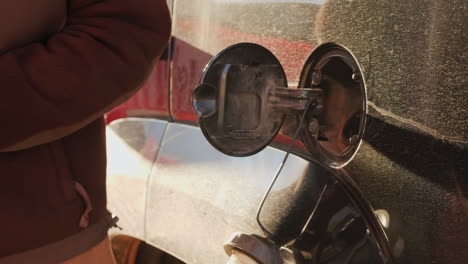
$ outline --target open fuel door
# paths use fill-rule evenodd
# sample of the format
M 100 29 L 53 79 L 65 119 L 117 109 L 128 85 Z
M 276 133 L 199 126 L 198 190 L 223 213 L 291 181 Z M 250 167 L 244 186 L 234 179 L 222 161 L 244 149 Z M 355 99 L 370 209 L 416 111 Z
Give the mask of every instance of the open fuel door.
M 287 114 L 300 115 L 305 109 L 307 112 L 302 141 L 311 152 L 317 153 L 325 164 L 332 167 L 343 167 L 354 155 L 362 138 L 365 123 L 366 105 L 365 89 L 359 68 L 352 55 L 345 49 L 333 43 L 323 45 L 316 49 L 308 59 L 302 71 L 299 87 L 289 88 L 282 65 L 270 51 L 260 45 L 249 43 L 241 43 L 229 47 L 221 52 L 206 66 L 200 83 L 194 91 L 192 99 L 193 106 L 198 116 L 200 127 L 208 141 L 221 152 L 233 156 L 245 156 L 253 154 L 265 148 L 277 134 Z

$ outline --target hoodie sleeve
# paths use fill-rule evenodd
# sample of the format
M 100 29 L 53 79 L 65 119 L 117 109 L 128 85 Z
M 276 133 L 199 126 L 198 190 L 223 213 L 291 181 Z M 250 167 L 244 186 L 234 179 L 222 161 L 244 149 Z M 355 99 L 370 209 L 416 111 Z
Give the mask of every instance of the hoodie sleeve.
M 170 17 L 165 0 L 69 0 L 68 5 L 68 14 L 67 23 L 62 31 L 51 36 L 44 43 L 35 43 L 3 53 L 0 57 L 0 152 L 19 150 L 55 140 L 72 133 L 96 119 L 134 94 L 143 84 L 150 72 L 157 58 L 162 52 L 170 36 Z

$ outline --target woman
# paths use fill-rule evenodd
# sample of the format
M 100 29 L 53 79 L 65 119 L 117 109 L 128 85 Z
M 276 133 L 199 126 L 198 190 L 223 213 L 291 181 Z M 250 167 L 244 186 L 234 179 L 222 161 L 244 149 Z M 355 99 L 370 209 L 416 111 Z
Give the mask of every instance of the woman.
M 103 114 L 133 95 L 144 82 L 156 60 L 166 45 L 170 35 L 170 18 L 165 0 L 69 0 L 65 2 L 60 0 L 10 1 L 4 0 L 0 12 L 0 111 L 0 188 L 0 263 L 114 263 L 106 232 L 113 222 L 106 208 L 105 175 L 106 168 L 105 139 Z

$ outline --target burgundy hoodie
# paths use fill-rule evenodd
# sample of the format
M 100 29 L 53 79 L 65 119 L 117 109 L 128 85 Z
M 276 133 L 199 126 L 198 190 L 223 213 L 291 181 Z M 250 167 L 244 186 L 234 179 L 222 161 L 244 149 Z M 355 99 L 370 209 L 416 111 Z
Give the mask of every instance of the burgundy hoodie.
M 168 41 L 170 34 L 170 18 L 165 0 L 68 0 L 67 5 L 67 21 L 62 30 L 41 41 L 3 52 L 0 57 L 0 262 L 26 252 L 42 254 L 40 249 L 52 244 L 57 245 L 88 230 L 107 219 L 105 183 L 106 164 L 105 143 L 105 126 L 102 115 L 134 94 L 142 85 Z M 74 240 L 80 251 L 86 250 L 99 242 L 94 239 Z M 85 215 L 87 194 L 93 208 L 87 219 Z M 70 243 L 62 243 L 66 247 L 70 247 Z M 43 263 L 36 259 L 32 263 Z

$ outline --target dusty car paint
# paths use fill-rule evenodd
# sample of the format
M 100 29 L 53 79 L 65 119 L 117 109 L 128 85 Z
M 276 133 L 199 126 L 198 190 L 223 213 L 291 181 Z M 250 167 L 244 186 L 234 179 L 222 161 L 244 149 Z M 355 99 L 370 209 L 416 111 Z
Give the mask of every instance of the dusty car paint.
M 466 78 L 466 51 L 467 35 L 466 2 L 458 0 L 448 1 L 433 0 L 403 1 L 365 0 L 355 1 L 231 1 L 175 0 L 173 12 L 173 34 L 175 38 L 171 68 L 170 102 L 167 115 L 177 122 L 195 124 L 196 117 L 191 107 L 191 93 L 198 82 L 205 64 L 215 55 L 227 46 L 241 42 L 253 42 L 263 45 L 275 54 L 284 66 L 290 86 L 297 84 L 302 66 L 313 49 L 321 43 L 334 42 L 347 47 L 357 59 L 363 72 L 367 90 L 369 112 L 363 144 L 352 162 L 339 172 L 355 182 L 367 201 L 376 209 L 386 210 L 390 219 L 385 231 L 396 263 L 463 263 L 467 257 L 468 233 L 467 170 L 468 148 L 467 129 L 468 111 L 467 107 L 468 97 Z M 148 225 L 149 238 L 155 243 L 162 243 L 167 251 L 184 244 L 168 235 L 187 235 L 183 232 L 204 218 L 195 211 L 185 212 L 172 211 L 172 217 L 194 217 L 165 236 L 159 235 Z M 291 129 L 284 128 L 273 145 L 284 150 L 294 130 L 293 125 Z M 159 205 L 163 208 L 172 202 L 155 198 L 149 200 L 148 208 Z M 231 225 L 239 225 L 239 229 L 256 231 L 255 226 L 245 227 L 245 221 L 232 221 Z M 173 196 L 174 204 L 190 200 L 190 196 Z M 298 149 L 295 153 L 310 160 L 310 154 Z M 219 177 L 228 182 L 229 174 L 220 173 Z M 147 221 L 152 221 L 159 216 L 152 212 Z M 252 199 L 245 202 L 255 204 L 258 200 Z M 263 192 L 265 183 L 256 191 Z M 191 249 L 187 248 L 186 255 L 187 259 Z M 214 168 L 205 168 L 209 173 Z M 255 181 L 253 170 L 250 176 Z M 184 146 L 189 149 L 195 146 Z
M 171 123 L 168 127 L 151 175 L 148 190 L 148 203 L 146 219 L 147 241 L 165 250 L 190 263 L 224 263 L 229 258 L 221 247 L 235 231 L 250 234 L 263 234 L 255 219 L 259 203 L 284 155 L 283 151 L 270 147 L 255 155 L 243 158 L 230 157 L 217 151 L 207 142 L 198 128 L 191 126 Z M 275 229 L 285 238 L 289 240 L 296 238 L 296 229 L 302 229 L 311 211 L 318 204 L 319 209 L 307 226 L 307 230 L 315 230 L 320 226 L 320 236 L 327 237 L 326 225 L 330 229 L 340 225 L 337 219 L 347 215 L 363 220 L 361 208 L 350 200 L 330 172 L 322 166 L 318 166 L 299 157 L 292 155 L 265 205 L 265 209 L 260 216 L 263 223 L 271 230 Z M 349 243 L 350 259 L 364 259 L 373 263 L 388 263 L 381 260 L 379 246 L 372 232 L 363 231 L 363 237 Z M 322 186 L 317 183 L 330 180 L 330 186 L 323 201 L 316 200 Z M 362 253 L 356 257 L 352 248 L 361 249 Z M 343 197 L 338 197 L 338 203 L 331 198 L 342 192 Z M 303 237 L 301 243 L 309 245 L 309 239 Z M 372 231 L 375 227 L 368 226 Z
M 179 51 L 182 56 L 174 56 L 174 66 L 188 69 L 172 76 L 175 80 L 182 79 L 185 83 L 172 82 L 172 109 L 173 117 L 182 121 L 193 120 L 189 106 L 189 92 L 207 60 L 222 49 L 234 43 L 247 41 L 259 43 L 272 51 L 284 66 L 290 84 L 294 85 L 297 81 L 303 62 L 314 47 L 323 42 L 335 42 L 345 46 L 356 56 L 365 75 L 369 101 L 368 124 L 363 146 L 355 159 L 345 170 L 356 181 L 374 207 L 387 209 L 395 224 L 388 232 L 395 257 L 403 263 L 430 262 L 443 262 L 459 253 L 448 248 L 467 245 L 468 221 L 466 206 L 466 193 L 468 189 L 465 183 L 467 142 L 466 131 L 468 94 L 466 90 L 466 59 L 465 44 L 467 40 L 465 12 L 467 7 L 464 1 L 325 1 L 319 5 L 312 3 L 267 3 L 243 1 L 179 1 L 175 5 L 174 36 L 195 53 L 194 58 L 186 55 L 183 48 Z M 446 221 L 460 224 L 447 226 Z
M 120 218 L 118 224 L 123 230 L 117 228 L 111 229 L 111 234 L 116 234 L 123 233 L 145 241 L 146 233 L 145 222 L 147 195 L 147 186 L 153 165 L 153 162 L 159 150 L 161 142 L 166 131 L 167 121 L 144 118 L 123 118 L 113 122 L 108 126 L 106 135 L 107 139 L 108 167 L 107 165 L 107 187 L 108 209 Z

